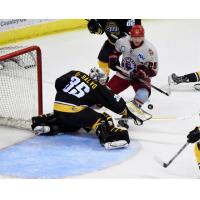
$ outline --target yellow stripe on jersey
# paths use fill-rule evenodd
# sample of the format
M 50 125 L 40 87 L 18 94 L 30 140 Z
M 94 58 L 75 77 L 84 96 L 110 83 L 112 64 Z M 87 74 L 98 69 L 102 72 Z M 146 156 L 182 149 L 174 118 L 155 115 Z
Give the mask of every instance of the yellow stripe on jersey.
M 56 111 L 70 113 L 76 113 L 81 111 L 85 109 L 87 107 L 85 106 L 74 106 L 63 104 L 58 103 L 54 103 L 54 108 L 52 108 Z
M 107 74 L 105 75 L 109 75 L 110 71 L 109 66 L 108 68 L 108 63 L 104 62 L 103 62 L 99 60 L 98 65 L 99 63 L 99 67 Z
M 200 144 L 198 145 L 198 143 L 196 143 L 194 148 L 195 154 L 196 155 L 197 163 L 200 164 L 200 148 L 199 147 L 200 147 Z M 199 146 L 199 147 L 198 146 Z
M 200 79 L 200 71 L 196 72 L 196 73 L 198 76 L 198 82 Z

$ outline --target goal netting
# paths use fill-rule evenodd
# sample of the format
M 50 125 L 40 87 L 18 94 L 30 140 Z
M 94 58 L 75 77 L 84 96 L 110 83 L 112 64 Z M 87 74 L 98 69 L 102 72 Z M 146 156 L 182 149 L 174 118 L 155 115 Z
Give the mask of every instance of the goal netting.
M 42 113 L 42 72 L 41 51 L 38 46 L 22 47 L 24 46 L 11 46 L 9 47 L 4 47 L 0 48 L 0 125 L 9 126 L 19 128 L 30 129 L 31 121 L 31 117 Z

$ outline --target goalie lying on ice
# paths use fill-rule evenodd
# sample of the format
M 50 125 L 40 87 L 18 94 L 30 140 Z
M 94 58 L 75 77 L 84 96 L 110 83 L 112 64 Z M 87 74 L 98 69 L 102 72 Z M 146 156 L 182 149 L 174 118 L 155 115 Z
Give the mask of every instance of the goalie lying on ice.
M 107 149 L 127 147 L 130 142 L 128 133 L 127 129 L 123 128 L 117 128 L 115 127 L 111 116 L 105 113 L 99 113 L 92 109 L 92 106 L 97 105 L 101 105 L 118 114 L 124 116 L 131 117 L 136 120 L 137 117 L 129 111 L 124 100 L 119 96 L 114 94 L 111 90 L 106 87 L 106 84 L 108 79 L 106 75 L 101 70 L 96 68 L 92 68 L 89 75 L 86 74 L 80 71 L 72 71 L 62 76 L 57 79 L 55 85 L 57 93 L 55 98 L 54 107 L 54 113 L 52 114 L 38 116 L 32 118 L 32 128 L 36 135 L 41 135 L 39 134 L 47 135 L 45 134 L 51 135 L 56 134 L 60 132 L 76 131 L 81 128 L 84 128 L 86 130 L 95 130 L 101 144 Z

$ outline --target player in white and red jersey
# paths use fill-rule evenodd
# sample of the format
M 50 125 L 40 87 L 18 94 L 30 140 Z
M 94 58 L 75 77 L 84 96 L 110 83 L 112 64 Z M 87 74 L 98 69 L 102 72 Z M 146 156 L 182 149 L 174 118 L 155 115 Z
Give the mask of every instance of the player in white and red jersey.
M 144 28 L 140 25 L 134 25 L 131 30 L 130 34 L 116 41 L 115 48 L 115 52 L 109 56 L 109 67 L 117 73 L 110 80 L 107 85 L 113 92 L 117 94 L 125 90 L 130 86 L 132 86 L 135 92 L 135 96 L 133 96 L 133 102 L 136 106 L 140 108 L 148 99 L 151 93 L 151 77 L 157 76 L 158 66 L 158 59 L 157 52 L 153 44 L 148 41 L 144 38 L 145 34 Z M 119 56 L 122 56 L 122 60 L 120 64 L 119 60 Z

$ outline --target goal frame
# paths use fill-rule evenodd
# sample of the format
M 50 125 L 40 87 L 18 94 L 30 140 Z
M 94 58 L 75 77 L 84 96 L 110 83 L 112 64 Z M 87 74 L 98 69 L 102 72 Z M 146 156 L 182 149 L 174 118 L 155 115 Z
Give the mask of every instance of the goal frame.
M 14 51 L 5 55 L 1 56 L 0 57 L 0 61 L 4 61 L 13 57 L 22 55 L 23 54 L 33 51 L 36 51 L 37 57 L 37 75 L 38 97 L 38 115 L 44 114 L 43 113 L 43 102 L 42 81 L 42 55 L 41 50 L 39 46 L 34 45 L 32 46 L 22 48 L 24 49 L 16 50 Z

